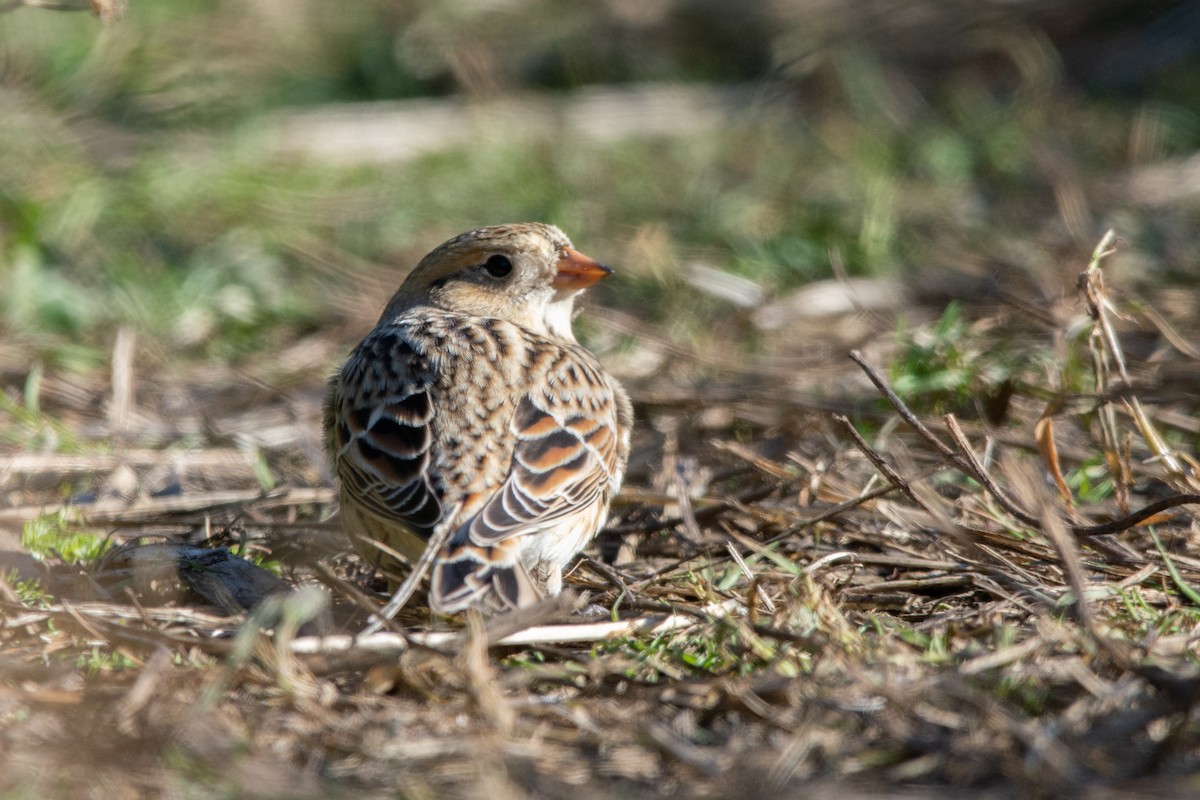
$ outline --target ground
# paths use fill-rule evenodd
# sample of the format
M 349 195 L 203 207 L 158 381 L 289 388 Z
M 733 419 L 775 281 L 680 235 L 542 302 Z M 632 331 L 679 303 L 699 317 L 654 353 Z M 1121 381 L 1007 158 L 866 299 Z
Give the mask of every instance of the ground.
M 208 8 L 131 3 L 110 22 L 28 8 L 0 8 L 5 147 L 0 159 L 0 792 L 6 797 L 826 797 L 1181 797 L 1200 791 L 1200 623 L 1197 224 L 1195 62 L 1165 68 L 1160 38 L 1188 9 L 1130 14 L 1124 28 L 1071 4 L 978 22 L 914 1 L 924 15 L 855 17 L 865 39 L 845 39 L 847 20 L 801 3 L 752 4 L 735 43 L 693 11 L 704 3 L 599 4 L 537 37 L 515 35 L 547 8 L 364 6 L 331 19 L 323 4 L 217 3 Z M 590 294 L 577 324 L 582 340 L 631 391 L 638 420 L 628 478 L 606 527 L 569 572 L 565 597 L 512 616 L 434 618 L 418 598 L 387 632 L 358 637 L 387 590 L 343 537 L 319 431 L 323 384 L 418 257 L 442 239 L 476 225 L 518 219 L 553 221 L 617 273 Z
M 26 548 L 49 554 L 41 568 L 25 563 L 4 586 L 5 782 L 15 796 L 153 794 L 179 788 L 216 795 L 323 796 L 363 790 L 407 796 L 725 796 L 765 784 L 775 793 L 831 794 L 834 779 L 865 795 L 885 784 L 932 795 L 968 786 L 986 796 L 1047 796 L 1107 786 L 1112 795 L 1185 792 L 1198 765 L 1195 646 L 1200 563 L 1195 558 L 1196 463 L 1180 451 L 1177 475 L 1150 453 L 1130 414 L 1139 396 L 1167 391 L 1155 377 L 1182 355 L 1166 354 L 1115 400 L 1124 490 L 1097 490 L 1107 476 L 1097 397 L 1076 398 L 1083 411 L 1051 413 L 1015 395 L 993 425 L 887 407 L 868 396 L 747 400 L 674 397 L 663 387 L 635 389 L 640 426 L 628 483 L 610 524 L 569 576 L 571 598 L 509 619 L 432 620 L 419 604 L 404 611 L 399 631 L 347 643 L 366 623 L 367 568 L 350 555 L 335 520 L 327 480 L 262 487 L 244 451 L 210 448 L 15 458 L 26 484 L 52 486 L 77 475 L 130 473 L 129 487 L 74 501 L 26 526 Z M 278 572 L 239 599 L 201 582 L 215 567 L 183 544 L 229 548 Z M 71 528 L 106 531 L 106 555 L 70 568 L 66 552 L 30 540 L 38 527 L 60 547 Z M 319 386 L 293 407 L 293 459 L 312 432 Z M 1043 430 L 1050 421 L 1057 459 L 1089 461 L 1063 477 L 1076 488 L 1057 493 Z M 1164 403 L 1148 413 L 1146 425 L 1189 430 L 1192 418 Z M 325 585 L 317 595 L 269 595 L 282 587 Z M 811 403 L 855 409 L 856 426 L 839 413 L 805 407 Z M 248 423 L 229 413 L 207 424 L 235 429 Z M 1077 345 L 1106 357 L 1102 340 L 1083 336 Z M 216 585 L 245 590 L 245 578 L 217 576 Z M 246 415 L 287 417 L 257 401 Z M 1134 512 L 1157 501 L 1158 513 L 1144 519 Z M 607 622 L 636 623 L 614 633 Z

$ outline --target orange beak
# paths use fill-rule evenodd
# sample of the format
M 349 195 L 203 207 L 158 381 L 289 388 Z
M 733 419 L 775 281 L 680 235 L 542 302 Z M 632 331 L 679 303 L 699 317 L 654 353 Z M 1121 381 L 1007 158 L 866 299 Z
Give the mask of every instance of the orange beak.
M 588 287 L 612 273 L 612 269 L 577 251 L 572 248 L 565 248 L 558 266 L 557 274 L 552 283 L 553 287 L 558 290 L 580 290 Z

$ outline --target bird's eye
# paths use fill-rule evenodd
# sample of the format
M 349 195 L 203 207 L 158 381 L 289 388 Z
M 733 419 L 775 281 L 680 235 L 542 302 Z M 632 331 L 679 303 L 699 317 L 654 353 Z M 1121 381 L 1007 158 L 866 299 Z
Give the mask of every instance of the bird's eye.
M 496 254 L 489 257 L 484 265 L 484 269 L 490 276 L 498 279 L 506 277 L 512 272 L 513 266 L 509 258 L 503 255 Z

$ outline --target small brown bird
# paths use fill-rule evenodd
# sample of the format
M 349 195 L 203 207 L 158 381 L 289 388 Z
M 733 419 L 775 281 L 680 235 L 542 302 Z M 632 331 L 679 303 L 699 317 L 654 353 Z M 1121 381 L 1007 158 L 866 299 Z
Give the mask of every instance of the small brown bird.
M 576 340 L 571 327 L 574 298 L 612 270 L 577 251 L 559 228 L 539 222 L 479 228 L 446 241 L 421 260 L 386 306 L 381 318 L 330 382 L 324 413 L 325 443 L 338 480 L 344 528 L 367 558 L 380 564 L 395 586 L 400 563 L 370 543 L 376 541 L 399 553 L 414 567 L 381 616 L 394 616 L 432 563 L 429 603 L 433 610 L 449 614 L 477 604 L 494 610 L 524 606 L 562 589 L 562 567 L 597 533 L 620 486 L 629 450 L 632 410 L 625 391 Z

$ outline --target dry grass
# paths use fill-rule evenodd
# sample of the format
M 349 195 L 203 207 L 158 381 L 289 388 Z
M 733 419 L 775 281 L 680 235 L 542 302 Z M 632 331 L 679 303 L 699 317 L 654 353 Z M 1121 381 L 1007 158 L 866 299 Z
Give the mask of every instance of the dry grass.
M 710 366 L 693 362 L 692 383 L 645 379 L 635 387 L 641 424 L 629 481 L 611 525 L 568 578 L 578 602 L 551 602 L 513 618 L 432 620 L 422 607 L 406 608 L 397 631 L 355 640 L 371 606 L 364 573 L 327 517 L 332 501 L 315 436 L 319 381 L 270 386 L 232 373 L 142 377 L 118 348 L 109 383 L 81 389 L 50 374 L 40 376 L 40 413 L 21 417 L 31 441 L 51 434 L 71 440 L 71 457 L 16 451 L 2 469 L 8 496 L 0 524 L 9 527 L 61 506 L 62 486 L 76 494 L 50 532 L 98 530 L 119 546 L 82 566 L 18 563 L 39 584 L 0 581 L 0 791 L 14 797 L 209 796 L 599 797 L 864 796 L 885 791 L 906 796 L 1180 796 L 1200 769 L 1198 642 L 1200 638 L 1199 473 L 1193 454 L 1168 443 L 1194 441 L 1197 397 L 1163 377 L 1194 367 L 1195 331 L 1161 330 L 1154 360 L 1125 357 L 1120 350 L 1128 303 L 1103 288 L 1099 247 L 1080 294 L 1031 323 L 1015 308 L 975 312 L 998 331 L 1060 348 L 1040 392 L 1021 386 L 988 412 L 913 410 L 891 392 L 882 365 L 900 358 L 886 332 L 864 342 L 860 382 L 851 363 L 758 362 L 720 384 Z M 193 430 L 196 447 L 179 451 L 125 448 L 118 432 L 142 427 L 173 441 Z M 294 355 L 304 364 L 332 360 L 337 345 L 313 338 Z M 1108 494 L 1070 485 L 1085 468 L 1114 482 Z M 1073 309 L 1089 311 L 1095 335 L 1067 336 Z M 1068 386 L 1070 362 L 1095 379 L 1087 395 Z M 219 548 L 278 566 L 278 579 Z M 840 386 L 821 397 L 790 392 L 796 385 Z M 328 588 L 286 594 L 289 583 Z

